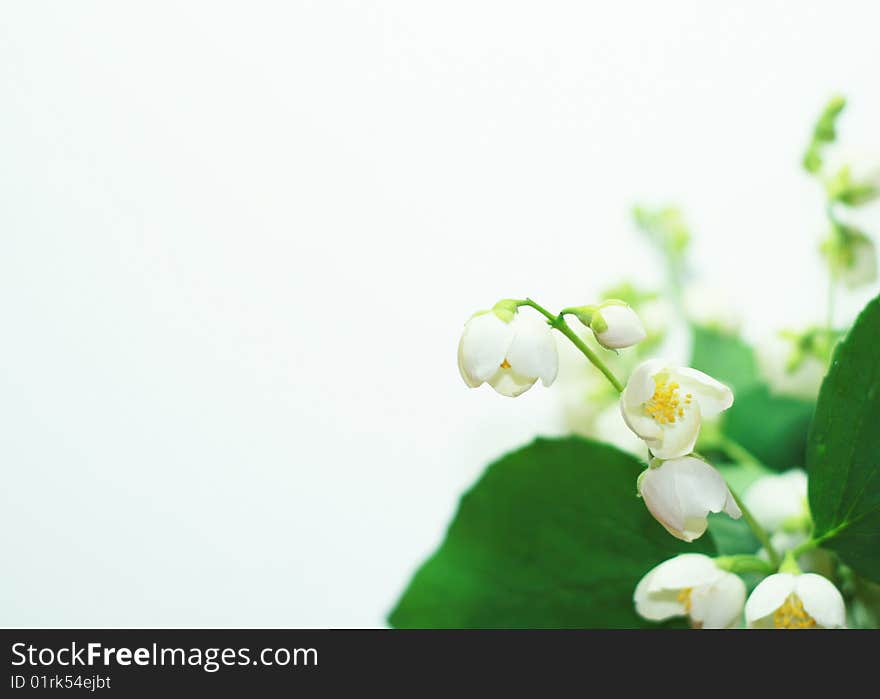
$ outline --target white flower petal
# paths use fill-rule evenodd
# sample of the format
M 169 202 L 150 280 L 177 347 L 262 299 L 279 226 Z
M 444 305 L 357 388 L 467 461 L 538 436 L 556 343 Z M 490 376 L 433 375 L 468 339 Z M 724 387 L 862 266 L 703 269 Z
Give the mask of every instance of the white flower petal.
M 738 519 L 742 517 L 742 512 L 729 489 L 728 488 L 723 506 L 722 511 L 733 519 Z
M 644 471 L 638 482 L 639 492 L 652 516 L 676 538 L 684 538 L 682 533 L 685 525 L 684 517 L 675 486 L 675 479 L 660 471 L 668 464 L 664 464 L 658 468 L 652 468 Z
M 796 576 L 786 573 L 777 573 L 767 577 L 754 589 L 745 605 L 745 614 L 747 626 L 754 626 L 761 620 L 773 614 L 778 608 L 782 606 L 789 595 L 795 590 Z
M 673 459 L 684 456 L 692 452 L 699 435 L 701 424 L 701 410 L 699 404 L 694 403 L 685 408 L 682 416 L 676 417 L 675 422 L 661 426 L 661 436 L 657 438 L 658 444 L 651 449 L 656 457 L 662 459 Z
M 726 572 L 718 568 L 710 557 L 702 554 L 689 553 L 676 556 L 661 563 L 650 571 L 650 579 L 647 584 L 647 590 L 652 593 L 667 590 L 678 590 L 712 584 L 720 579 Z
M 514 337 L 507 351 L 506 358 L 515 372 L 523 376 L 540 377 L 545 386 L 551 385 L 558 374 L 558 355 L 556 341 L 547 322 L 535 316 L 518 314 L 512 322 L 515 332 Z
M 806 573 L 796 577 L 794 588 L 794 592 L 800 599 L 806 612 L 816 620 L 817 624 L 825 628 L 844 628 L 846 620 L 845 604 L 840 592 L 829 580 L 817 574 Z
M 621 396 L 622 402 L 627 408 L 636 408 L 641 406 L 652 397 L 656 389 L 655 375 L 663 371 L 667 363 L 661 359 L 650 359 L 639 364 L 633 371 Z
M 638 482 L 639 490 L 650 512 L 671 534 L 685 541 L 693 541 L 704 533 L 707 527 L 707 517 L 710 512 L 716 513 L 723 510 L 736 519 L 740 513 L 728 506 L 732 497 L 723 478 L 712 466 L 697 458 L 688 456 L 664 462 L 661 466 L 647 470 Z
M 467 322 L 460 342 L 461 364 L 473 383 L 486 381 L 495 374 L 504 361 L 515 334 L 513 323 L 505 323 L 495 313 L 490 311 L 473 317 Z
M 652 397 L 656 388 L 655 375 L 664 370 L 665 360 L 652 359 L 641 363 L 632 373 L 628 382 L 621 395 L 620 405 L 623 418 L 629 428 L 641 438 L 649 442 L 648 446 L 652 448 L 662 436 L 662 428 L 656 421 L 645 413 L 644 403 Z
M 521 375 L 511 369 L 503 369 L 499 368 L 497 372 L 488 379 L 488 383 L 500 394 L 509 397 L 517 397 L 533 386 L 537 379 Z
M 464 365 L 463 356 L 463 337 L 459 343 L 457 355 L 459 372 L 462 378 L 467 385 L 472 388 L 476 388 L 483 383 L 474 379 L 469 375 Z
M 647 335 L 639 317 L 633 309 L 627 305 L 612 304 L 607 306 L 602 306 L 599 310 L 602 318 L 607 325 L 607 329 L 600 333 L 595 333 L 596 340 L 606 348 L 619 349 L 630 347 L 644 340 Z
M 722 576 L 711 584 L 693 589 L 690 596 L 691 602 L 690 617 L 705 629 L 724 629 L 736 625 L 740 620 L 746 596 L 746 588 L 744 583 L 737 575 L 727 572 L 722 572 Z
M 689 456 L 668 463 L 676 469 L 676 487 L 682 502 L 691 508 L 686 514 L 705 517 L 709 512 L 718 513 L 725 509 L 732 497 L 724 479 L 716 469 L 701 459 Z
M 627 426 L 640 438 L 646 440 L 651 448 L 657 444 L 663 435 L 663 431 L 660 425 L 652 418 L 644 414 L 641 406 L 633 410 L 628 409 L 625 403 L 621 399 L 620 408 L 621 414 Z
M 640 616 L 651 621 L 662 621 L 673 617 L 686 615 L 686 609 L 683 601 L 678 599 L 679 590 L 665 590 L 661 592 L 648 593 L 649 573 L 637 585 L 634 595 L 634 600 L 636 611 Z
M 733 403 L 733 394 L 730 388 L 702 372 L 695 369 L 685 367 L 676 369 L 671 373 L 671 377 L 679 383 L 683 393 L 691 393 L 700 406 L 702 415 L 709 417 L 713 416 L 729 408 Z

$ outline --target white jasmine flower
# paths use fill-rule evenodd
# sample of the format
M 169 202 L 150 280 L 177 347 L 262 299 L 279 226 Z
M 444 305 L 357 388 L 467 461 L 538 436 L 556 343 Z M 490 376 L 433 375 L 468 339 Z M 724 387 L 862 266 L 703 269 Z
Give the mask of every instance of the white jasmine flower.
M 510 321 L 504 321 L 494 310 L 475 315 L 466 324 L 458 348 L 458 364 L 460 373 L 467 386 L 476 387 L 487 381 L 499 394 L 511 397 L 518 396 L 526 391 L 540 378 L 545 386 L 551 385 L 556 377 L 558 369 L 558 354 L 555 340 L 547 323 L 534 316 L 515 313 Z
M 641 320 L 636 312 L 628 305 L 622 302 L 613 301 L 604 303 L 594 312 L 590 326 L 594 333 L 596 340 L 604 347 L 611 349 L 620 349 L 629 347 L 639 343 L 646 338 L 646 332 Z
M 822 576 L 810 573 L 800 574 L 778 573 L 766 577 L 753 591 L 745 605 L 746 626 L 753 628 L 799 629 L 804 628 L 845 628 L 845 605 L 841 594 L 831 582 Z
M 807 474 L 799 469 L 794 469 L 781 474 L 762 477 L 750 485 L 743 497 L 743 502 L 763 528 L 775 532 L 787 524 L 797 525 L 806 523 L 810 514 L 807 502 Z
M 724 512 L 734 519 L 739 519 L 742 514 L 720 473 L 704 461 L 692 455 L 667 461 L 654 460 L 649 468 L 640 475 L 637 485 L 638 491 L 652 515 L 675 537 L 689 542 L 698 538 L 707 530 L 709 513 Z
M 654 621 L 661 621 L 678 616 L 689 616 L 692 626 L 699 628 L 716 629 L 729 628 L 739 623 L 747 591 L 742 580 L 734 574 L 720 569 L 710 557 L 700 554 L 682 554 L 660 564 L 647 573 L 639 582 L 634 594 L 635 610 L 644 618 Z
M 655 456 L 662 459 L 672 459 L 692 452 L 700 431 L 702 417 L 711 417 L 730 407 L 733 402 L 733 394 L 729 388 L 700 371 L 689 368 L 672 367 L 663 360 L 653 359 L 642 363 L 634 371 L 621 397 L 620 407 L 625 421 L 631 430 L 644 440 Z

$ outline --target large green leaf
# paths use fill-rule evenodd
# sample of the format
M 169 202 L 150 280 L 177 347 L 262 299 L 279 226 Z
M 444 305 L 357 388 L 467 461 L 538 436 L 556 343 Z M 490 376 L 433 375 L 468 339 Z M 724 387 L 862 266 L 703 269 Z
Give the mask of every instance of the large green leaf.
M 737 336 L 704 326 L 692 325 L 693 341 L 691 366 L 732 387 L 736 394 L 758 382 L 758 373 L 757 364 L 752 349 Z
M 723 415 L 723 427 L 725 434 L 736 441 L 757 457 L 767 466 L 778 471 L 804 467 L 808 432 L 814 408 L 813 403 L 802 399 L 772 394 L 764 385 L 755 385 L 736 394 L 734 405 Z
M 652 566 L 684 551 L 714 553 L 709 535 L 690 545 L 674 539 L 653 519 L 636 495 L 636 478 L 644 466 L 632 456 L 611 446 L 575 437 L 560 439 L 540 439 L 490 465 L 476 485 L 465 496 L 439 550 L 419 569 L 389 618 L 392 626 L 414 628 L 578 628 L 650 626 L 633 611 L 632 595 L 637 582 Z
M 862 312 L 847 336 L 837 348 L 829 372 L 822 385 L 809 439 L 807 458 L 809 473 L 809 498 L 815 526 L 814 536 L 825 538 L 824 545 L 835 550 L 848 565 L 865 577 L 880 581 L 880 297 L 871 302 Z
M 770 468 L 780 471 L 804 466 L 807 436 L 813 409 L 812 402 L 772 393 L 761 379 L 752 349 L 737 336 L 700 326 L 693 326 L 693 345 L 691 365 L 733 388 L 735 397 L 733 406 L 723 414 L 723 432 L 751 452 Z

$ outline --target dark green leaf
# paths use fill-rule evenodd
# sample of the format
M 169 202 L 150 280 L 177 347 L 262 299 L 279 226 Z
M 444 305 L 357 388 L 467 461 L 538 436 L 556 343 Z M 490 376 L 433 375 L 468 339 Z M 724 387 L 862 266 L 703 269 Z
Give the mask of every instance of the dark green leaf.
M 796 398 L 771 394 L 765 386 L 756 385 L 746 390 L 738 392 L 733 406 L 725 413 L 723 426 L 725 434 L 743 446 L 770 468 L 779 471 L 804 467 L 807 437 L 814 408 L 813 403 Z
M 815 536 L 825 538 L 824 545 L 836 551 L 844 561 L 858 573 L 875 581 L 880 581 L 880 297 L 865 308 L 844 340 L 838 345 L 829 372 L 822 385 L 809 438 L 807 457 L 809 476 L 809 498 L 815 526 Z
M 715 329 L 697 325 L 693 325 L 693 344 L 691 366 L 732 387 L 736 394 L 758 382 L 758 372 L 753 350 L 736 336 Z
M 644 466 L 632 456 L 613 447 L 574 437 L 562 439 L 540 439 L 490 465 L 478 483 L 465 496 L 439 550 L 419 569 L 388 620 L 394 627 L 445 628 L 578 628 L 651 626 L 635 615 L 631 596 L 638 581 L 651 567 L 681 552 L 715 552 L 709 535 L 690 545 L 674 539 L 653 519 L 636 495 L 636 479 Z

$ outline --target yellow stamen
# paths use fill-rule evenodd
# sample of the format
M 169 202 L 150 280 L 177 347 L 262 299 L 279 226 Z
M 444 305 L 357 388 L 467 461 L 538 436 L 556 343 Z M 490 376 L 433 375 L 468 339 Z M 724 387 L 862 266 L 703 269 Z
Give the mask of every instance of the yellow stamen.
M 692 604 L 691 596 L 692 588 L 684 588 L 679 591 L 677 598 L 677 601 L 683 604 L 685 609 L 685 613 L 690 613 Z
M 501 363 L 500 368 L 505 369 L 509 369 L 512 367 L 511 366 L 507 359 L 505 358 L 503 362 Z
M 800 629 L 815 628 L 817 624 L 816 620 L 807 613 L 804 608 L 802 602 L 798 596 L 792 593 L 787 598 L 781 607 L 777 609 L 773 616 L 773 620 L 775 628 L 780 629 Z
M 683 404 L 680 399 L 678 390 L 681 386 L 676 382 L 669 382 L 665 376 L 657 376 L 655 380 L 655 391 L 653 395 L 645 404 L 645 412 L 656 421 L 662 425 L 675 423 L 676 418 L 684 418 L 684 408 L 691 403 L 692 395 L 687 393 Z

